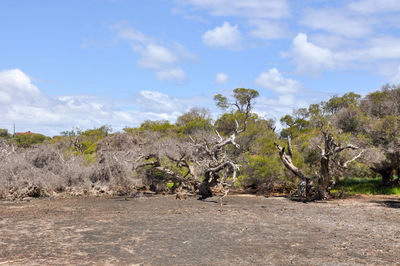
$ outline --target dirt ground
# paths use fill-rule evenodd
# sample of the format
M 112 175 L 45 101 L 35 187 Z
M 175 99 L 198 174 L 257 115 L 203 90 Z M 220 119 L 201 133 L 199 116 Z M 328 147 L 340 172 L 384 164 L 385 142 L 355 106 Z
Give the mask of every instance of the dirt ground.
M 268 198 L 244 195 L 232 195 L 225 198 L 223 207 L 213 198 L 205 202 L 190 198 L 178 201 L 173 195 L 163 196 L 124 198 L 99 198 L 35 199 L 20 202 L 0 201 L 0 264 L 21 264 L 25 265 L 58 264 L 101 265 L 105 264 L 130 265 L 209 265 L 322 264 L 326 265 L 349 264 L 400 264 L 400 198 L 388 197 L 364 197 L 352 199 L 307 203 L 295 202 L 279 197 Z

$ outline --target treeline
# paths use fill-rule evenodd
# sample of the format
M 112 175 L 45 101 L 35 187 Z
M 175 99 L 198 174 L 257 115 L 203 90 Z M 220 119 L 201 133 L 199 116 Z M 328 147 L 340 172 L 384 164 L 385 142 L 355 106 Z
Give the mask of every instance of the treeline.
M 303 196 L 325 198 L 340 180 L 357 177 L 365 179 L 381 178 L 383 186 L 399 186 L 398 174 L 400 166 L 400 86 L 386 86 L 363 97 L 352 92 L 332 97 L 327 101 L 301 108 L 281 118 L 282 130 L 277 133 L 274 120 L 260 117 L 251 109 L 258 95 L 258 91 L 247 89 L 235 89 L 231 98 L 216 94 L 215 103 L 225 111 L 214 122 L 209 111 L 203 108 L 194 108 L 179 117 L 174 124 L 169 121 L 145 121 L 139 127 L 125 128 L 123 132 L 111 133 L 111 128 L 106 126 L 84 131 L 73 129 L 52 138 L 37 136 L 12 136 L 5 130 L 0 130 L 0 197 L 46 196 L 64 192 L 79 195 L 104 193 L 126 195 L 145 189 L 156 191 L 201 191 L 205 178 L 210 183 L 204 192 L 227 191 L 231 188 L 234 173 L 234 188 L 254 193 L 269 193 L 273 192 L 302 194 L 301 189 L 308 191 Z M 285 164 L 284 159 L 302 173 L 303 177 Z M 288 147 L 287 139 L 291 140 Z

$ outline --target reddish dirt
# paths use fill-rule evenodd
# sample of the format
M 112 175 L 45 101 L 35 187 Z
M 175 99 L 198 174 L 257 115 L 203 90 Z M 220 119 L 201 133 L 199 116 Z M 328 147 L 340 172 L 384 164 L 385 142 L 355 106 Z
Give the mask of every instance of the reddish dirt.
M 54 264 L 75 264 L 90 265 L 94 264 L 143 265 L 218 265 L 313 264 L 335 265 L 340 264 L 396 264 L 400 262 L 400 198 L 390 197 L 366 197 L 310 203 L 294 202 L 285 198 L 275 197 L 270 198 L 241 195 L 231 195 L 226 198 L 222 207 L 214 199 L 204 202 L 191 198 L 177 201 L 173 195 L 130 198 L 97 198 L 35 199 L 19 202 L 0 201 L 0 264 L 21 264 L 25 265 Z

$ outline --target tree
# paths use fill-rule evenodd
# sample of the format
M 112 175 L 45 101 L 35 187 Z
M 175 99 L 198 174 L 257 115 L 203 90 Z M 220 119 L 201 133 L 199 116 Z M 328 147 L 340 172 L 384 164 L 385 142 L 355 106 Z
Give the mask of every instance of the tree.
M 382 176 L 382 181 L 383 185 L 390 185 L 400 184 L 400 179 L 395 180 L 396 175 L 398 176 L 400 169 L 400 98 L 400 86 L 394 86 L 384 85 L 379 92 L 378 90 L 367 95 L 361 102 L 360 108 L 366 118 L 364 124 L 362 134 L 370 141 L 374 148 L 375 155 L 371 157 L 370 165 L 372 171 Z
M 219 94 L 214 97 L 218 106 L 240 116 L 240 120 L 234 119 L 233 124 L 233 130 L 228 135 L 220 134 L 217 129 L 214 134 L 206 130 L 200 130 L 187 137 L 188 141 L 183 141 L 182 138 L 162 138 L 155 142 L 151 143 L 148 147 L 147 151 L 142 154 L 140 159 L 142 162 L 138 164 L 137 168 L 150 166 L 154 169 L 163 173 L 165 180 L 171 180 L 180 184 L 197 189 L 201 199 L 205 199 L 214 195 L 211 188 L 219 184 L 224 188 L 224 194 L 221 199 L 226 196 L 235 183 L 237 175 L 238 165 L 229 154 L 228 148 L 239 149 L 239 146 L 236 141 L 237 136 L 243 133 L 247 128 L 248 119 L 251 115 L 252 106 L 254 105 L 254 99 L 259 95 L 256 90 L 239 88 L 234 90 L 233 101 L 228 100 L 228 98 Z M 178 120 L 178 125 L 187 120 L 189 115 L 185 115 Z M 227 172 L 231 173 L 231 182 L 227 181 L 228 177 Z M 192 120 L 194 113 L 189 113 Z M 200 180 L 200 176 L 203 176 L 203 181 Z M 183 168 L 186 171 L 178 171 Z M 198 111 L 194 117 L 198 116 Z
M 320 157 L 320 170 L 318 174 L 318 199 L 327 199 L 329 194 L 330 189 L 334 183 L 333 182 L 331 171 L 331 164 L 334 163 L 338 166 L 342 168 L 346 168 L 349 163 L 359 158 L 362 154 L 362 152 L 355 156 L 349 160 L 342 162 L 336 158 L 339 154 L 345 150 L 350 149 L 354 150 L 359 149 L 357 146 L 350 144 L 343 146 L 335 141 L 335 139 L 332 134 L 327 133 L 326 131 L 322 131 L 324 147 L 318 146 L 321 152 Z
M 214 97 L 214 99 L 219 107 L 225 110 L 232 107 L 232 112 L 238 112 L 244 116 L 240 126 L 237 119 L 235 119 L 235 128 L 229 137 L 222 137 L 216 129 L 217 140 L 212 142 L 198 143 L 194 142 L 202 152 L 204 160 L 202 164 L 207 163 L 209 167 L 205 170 L 205 177 L 199 188 L 201 199 L 204 199 L 212 196 L 211 186 L 212 187 L 219 183 L 227 187 L 223 197 L 226 196 L 235 183 L 237 174 L 239 167 L 236 163 L 229 159 L 226 152 L 225 147 L 231 145 L 237 149 L 240 147 L 236 142 L 236 137 L 245 131 L 247 127 L 248 118 L 250 117 L 252 108 L 254 104 L 254 100 L 259 94 L 256 90 L 250 89 L 239 88 L 234 89 L 233 102 L 230 102 L 226 97 L 219 94 Z M 226 184 L 226 178 L 220 178 L 220 172 L 228 167 L 232 173 L 232 180 L 230 184 Z
M 360 101 L 361 95 L 357 94 L 353 92 L 349 92 L 340 97 L 338 96 L 334 96 L 329 99 L 323 106 L 324 110 L 328 113 L 333 114 L 344 108 L 346 108 L 350 106 L 351 105 L 358 106 L 358 105 Z
M 211 130 L 212 128 L 211 118 L 210 111 L 204 108 L 192 108 L 190 111 L 182 115 L 177 118 L 176 124 L 179 128 L 178 130 L 185 134 L 193 134 L 195 131 L 200 130 Z
M 301 180 L 298 184 L 298 195 L 301 197 L 308 198 L 310 194 L 311 188 L 311 182 L 310 178 L 305 175 L 301 170 L 294 165 L 293 160 L 293 153 L 291 141 L 291 137 L 289 136 L 288 135 L 287 142 L 287 150 L 288 152 L 286 154 L 285 148 L 280 146 L 280 145 L 275 142 L 275 145 L 279 151 L 280 158 L 286 168 L 289 170 L 296 176 Z
M 34 146 L 32 145 L 40 144 L 44 142 L 49 139 L 49 138 L 41 134 L 23 134 L 19 135 L 15 135 L 13 138 L 14 143 L 15 142 L 18 147 L 27 148 Z
M 348 149 L 356 150 L 359 147 L 349 144 L 343 146 L 336 142 L 332 134 L 330 134 L 321 129 L 323 146 L 317 145 L 320 150 L 320 154 L 319 171 L 316 173 L 318 181 L 317 191 L 318 191 L 317 199 L 327 199 L 329 196 L 329 192 L 334 184 L 333 180 L 332 171 L 332 167 L 338 167 L 342 170 L 347 168 L 348 164 L 361 157 L 363 151 L 350 159 L 345 161 L 339 158 L 339 154 Z M 285 148 L 276 143 L 275 144 L 279 151 L 280 157 L 285 167 L 291 171 L 296 176 L 300 179 L 298 186 L 298 192 L 299 196 L 308 198 L 310 196 L 311 186 L 310 178 L 302 171 L 294 165 L 292 158 L 292 149 L 290 135 L 287 140 L 288 144 L 287 152 L 286 153 Z
M 10 138 L 11 136 L 11 134 L 9 134 L 7 129 L 0 129 L 0 138 Z

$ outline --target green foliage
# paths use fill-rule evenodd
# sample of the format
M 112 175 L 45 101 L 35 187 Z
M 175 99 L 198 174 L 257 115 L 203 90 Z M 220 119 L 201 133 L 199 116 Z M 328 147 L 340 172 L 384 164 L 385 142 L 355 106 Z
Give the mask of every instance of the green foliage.
M 20 135 L 16 135 L 13 137 L 13 141 L 18 147 L 27 148 L 37 144 L 40 144 L 49 139 L 51 138 L 45 136 L 41 134 L 22 134 Z
M 335 188 L 331 192 L 334 194 L 355 195 L 358 194 L 389 195 L 393 194 L 396 195 L 400 195 L 400 187 L 392 187 L 382 186 L 382 182 L 381 178 L 342 178 L 335 186 Z
M 307 130 L 309 130 L 311 125 L 310 121 L 309 121 L 302 117 L 296 117 L 289 115 L 285 115 L 287 116 L 282 117 L 280 121 L 285 128 L 281 130 L 281 136 L 284 138 L 288 138 L 286 137 L 291 136 L 293 138 L 299 135 L 299 134 L 303 134 L 307 132 Z
M 172 189 L 177 185 L 173 182 L 168 182 L 166 185 L 166 186 L 168 189 Z
M 182 115 L 177 118 L 176 125 L 178 128 L 177 130 L 182 133 L 187 134 L 191 134 L 199 130 L 203 130 L 207 131 L 212 129 L 213 127 L 211 117 L 209 110 L 202 108 L 192 108 L 190 111 Z
M 216 101 L 216 105 L 222 109 L 226 109 L 229 108 L 230 104 L 229 106 L 227 97 L 224 96 L 220 94 L 218 94 L 214 96 L 214 100 Z
M 350 104 L 347 108 L 343 109 L 336 114 L 336 118 L 338 127 L 345 132 L 350 132 L 357 133 L 361 132 L 368 122 L 368 119 L 362 111 L 356 106 L 352 104 Z
M 249 108 L 253 105 L 253 100 L 259 96 L 259 92 L 253 89 L 237 88 L 232 92 L 234 92 L 233 96 L 234 100 L 233 102 L 230 102 L 227 97 L 224 96 L 220 94 L 215 95 L 214 98 L 215 101 L 217 106 L 223 109 L 227 109 L 230 107 L 236 107 L 239 112 L 245 113 L 246 111 L 245 109 Z
M 346 108 L 350 106 L 351 105 L 358 106 L 361 97 L 362 96 L 353 92 L 349 92 L 340 97 L 338 96 L 334 96 L 329 99 L 328 102 L 325 103 L 323 107 L 326 112 L 333 114 L 344 108 Z
M 87 130 L 81 133 L 81 135 L 86 137 L 98 140 L 102 139 L 107 136 L 109 135 L 112 130 L 111 127 L 103 125 L 102 127 Z
M 100 126 L 102 127 L 82 131 L 78 129 L 72 129 L 71 131 L 67 131 L 61 132 L 62 136 L 57 136 L 52 139 L 52 143 L 56 145 L 66 145 L 71 152 L 84 155 L 84 157 L 88 163 L 94 163 L 97 159 L 96 150 L 97 152 L 97 143 L 101 140 L 110 135 L 111 129 L 109 126 Z
M 170 123 L 169 121 L 165 120 L 161 120 L 155 121 L 147 120 L 141 124 L 139 128 L 139 130 L 143 131 L 147 130 L 148 131 L 158 132 L 165 133 L 174 129 L 175 129 L 175 125 L 171 124 Z
M 234 93 L 233 97 L 236 99 L 236 103 L 235 103 L 241 112 L 245 112 L 244 107 L 250 105 L 251 105 L 253 99 L 257 98 L 259 96 L 259 92 L 253 89 L 237 88 L 235 90 L 234 88 Z
M 11 137 L 11 134 L 9 134 L 7 129 L 0 129 L 0 138 L 7 138 L 7 139 Z
M 215 126 L 219 133 L 223 135 L 227 135 L 233 133 L 236 127 L 235 120 L 235 119 L 239 121 L 239 120 L 243 120 L 244 116 L 241 113 L 237 112 L 235 113 L 225 113 L 220 116 L 215 122 Z

